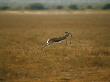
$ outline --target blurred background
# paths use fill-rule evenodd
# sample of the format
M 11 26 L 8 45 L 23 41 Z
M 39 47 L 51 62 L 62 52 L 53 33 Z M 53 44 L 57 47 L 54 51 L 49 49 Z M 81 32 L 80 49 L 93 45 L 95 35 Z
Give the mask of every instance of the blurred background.
M 110 82 L 110 0 L 0 0 L 0 82 Z M 67 45 L 65 41 L 63 43 L 59 44 L 52 45 L 42 49 L 42 47 L 46 42 L 50 38 L 63 36 L 64 32 L 68 32 L 72 33 L 73 37 L 67 39 Z M 71 38 L 72 44 L 69 43 Z
M 95 9 L 93 10 L 105 10 L 110 9 L 110 0 L 0 0 L 0 10 L 87 10 L 87 9 L 91 10 Z

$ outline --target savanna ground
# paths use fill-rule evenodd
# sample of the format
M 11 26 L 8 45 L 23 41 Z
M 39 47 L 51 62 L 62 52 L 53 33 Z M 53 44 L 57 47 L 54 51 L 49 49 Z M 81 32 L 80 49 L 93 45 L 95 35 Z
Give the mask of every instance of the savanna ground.
M 0 15 L 0 82 L 110 82 L 110 12 L 104 13 L 88 13 L 71 14 L 73 13 L 65 14 L 29 14 L 21 13 L 23 14 L 9 13 L 5 13 L 1 12 Z M 44 42 L 49 38 L 63 35 L 65 31 L 71 32 L 73 35 L 72 40 L 72 44 L 69 44 L 69 38 L 68 40 L 68 44 L 65 43 L 53 45 L 54 46 L 49 46 L 43 49 L 41 48 Z

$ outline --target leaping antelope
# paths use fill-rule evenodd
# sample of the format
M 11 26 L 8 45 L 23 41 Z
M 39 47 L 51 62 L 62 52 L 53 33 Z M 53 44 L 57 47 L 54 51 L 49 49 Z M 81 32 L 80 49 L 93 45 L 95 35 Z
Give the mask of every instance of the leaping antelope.
M 46 45 L 43 46 L 43 48 L 49 45 L 51 45 L 55 43 L 60 43 L 65 40 L 68 38 L 66 37 L 70 37 L 68 36 L 72 37 L 72 34 L 68 32 L 65 32 L 64 36 L 52 38 L 47 40 Z M 70 41 L 70 43 L 71 43 L 71 42 Z

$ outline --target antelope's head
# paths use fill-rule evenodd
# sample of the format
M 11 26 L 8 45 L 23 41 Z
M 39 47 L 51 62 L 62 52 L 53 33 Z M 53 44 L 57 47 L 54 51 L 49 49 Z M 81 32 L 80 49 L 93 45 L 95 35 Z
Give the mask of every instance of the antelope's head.
M 69 32 L 64 32 L 66 33 L 64 34 L 69 36 L 69 34 L 72 38 L 72 34 Z

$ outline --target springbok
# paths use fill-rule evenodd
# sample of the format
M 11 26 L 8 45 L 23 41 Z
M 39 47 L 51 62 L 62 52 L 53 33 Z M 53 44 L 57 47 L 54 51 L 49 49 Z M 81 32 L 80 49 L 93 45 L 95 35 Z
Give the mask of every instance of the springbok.
M 65 32 L 64 36 L 52 38 L 47 40 L 46 45 L 43 46 L 43 48 L 49 45 L 51 45 L 55 43 L 62 43 L 65 39 L 66 41 L 67 37 L 70 37 L 68 36 L 72 37 L 72 34 L 68 32 Z M 71 41 L 70 42 L 71 44 Z

